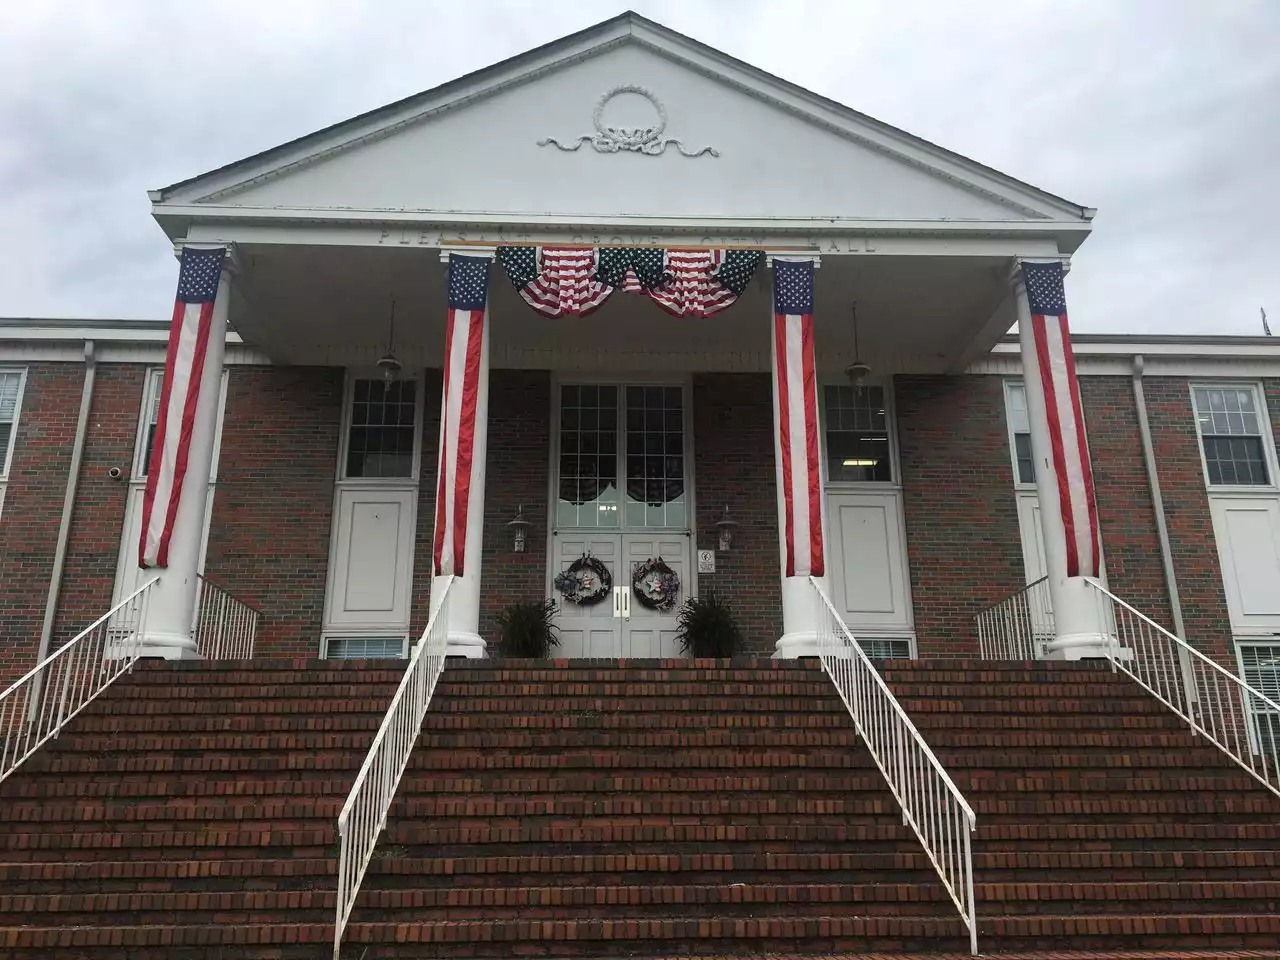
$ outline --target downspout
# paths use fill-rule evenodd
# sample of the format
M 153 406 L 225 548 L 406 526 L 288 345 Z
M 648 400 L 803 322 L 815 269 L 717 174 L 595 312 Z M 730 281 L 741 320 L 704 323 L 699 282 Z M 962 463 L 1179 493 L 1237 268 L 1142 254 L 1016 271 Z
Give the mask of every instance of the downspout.
M 49 653 L 60 594 L 72 518 L 78 486 L 90 410 L 96 375 L 95 342 L 87 339 L 84 344 L 85 371 L 79 412 L 64 500 L 38 651 L 37 663 L 43 662 Z
M 1186 637 L 1175 570 L 1148 418 L 1143 383 L 1144 359 L 1142 355 L 1134 355 L 1132 363 L 1132 375 L 1133 389 L 1146 469 L 1155 517 L 1167 591 L 1175 634 L 1185 641 Z

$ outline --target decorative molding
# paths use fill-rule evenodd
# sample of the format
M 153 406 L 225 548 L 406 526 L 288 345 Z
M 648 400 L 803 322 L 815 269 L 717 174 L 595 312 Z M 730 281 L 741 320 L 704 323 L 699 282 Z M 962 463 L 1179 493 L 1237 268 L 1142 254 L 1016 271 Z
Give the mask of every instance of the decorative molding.
M 655 94 L 646 88 L 631 84 L 621 84 L 607 91 L 596 103 L 592 119 L 597 134 L 580 136 L 573 145 L 565 145 L 556 138 L 548 137 L 538 141 L 539 146 L 552 145 L 565 152 L 575 152 L 586 142 L 598 153 L 632 152 L 652 156 L 663 155 L 669 145 L 674 145 L 684 157 L 695 157 L 705 154 L 719 158 L 720 152 L 709 144 L 695 151 L 687 151 L 679 139 L 663 138 L 668 119 L 665 107 Z M 603 120 L 603 110 L 612 99 L 624 93 L 636 94 L 647 100 L 657 113 L 657 123 L 651 126 L 634 128 L 606 126 Z

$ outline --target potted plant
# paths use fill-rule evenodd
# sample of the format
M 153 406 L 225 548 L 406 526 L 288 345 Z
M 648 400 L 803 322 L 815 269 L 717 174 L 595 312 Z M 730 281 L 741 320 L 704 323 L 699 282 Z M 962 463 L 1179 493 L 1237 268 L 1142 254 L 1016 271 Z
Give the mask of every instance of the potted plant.
M 512 604 L 498 614 L 497 619 L 501 632 L 500 641 L 501 654 L 506 657 L 519 658 L 548 659 L 554 647 L 558 646 L 559 640 L 553 620 L 556 612 L 556 602 L 549 599 L 544 601 L 529 601 Z
M 709 590 L 703 597 L 690 597 L 681 607 L 678 613 L 678 625 L 677 636 L 683 652 L 697 658 L 728 658 L 737 653 L 742 643 L 742 635 L 728 605 L 719 599 L 714 592 Z

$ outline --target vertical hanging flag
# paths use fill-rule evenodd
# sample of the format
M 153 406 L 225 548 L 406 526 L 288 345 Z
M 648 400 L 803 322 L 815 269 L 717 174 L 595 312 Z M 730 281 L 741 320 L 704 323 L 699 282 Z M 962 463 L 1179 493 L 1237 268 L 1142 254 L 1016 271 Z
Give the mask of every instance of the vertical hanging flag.
M 1029 302 L 1039 378 L 1043 389 L 1051 450 L 1057 480 L 1062 522 L 1065 534 L 1067 576 L 1097 576 L 1100 569 L 1099 528 L 1092 471 L 1086 441 L 1076 369 L 1069 333 L 1061 264 L 1057 261 L 1045 263 L 1022 262 L 1021 268 Z
M 225 336 L 224 331 L 212 331 L 214 306 L 226 251 L 222 248 L 204 249 L 183 248 L 177 294 L 171 323 L 155 437 L 144 491 L 142 525 L 139 546 L 139 567 L 167 567 L 169 546 L 184 483 L 210 335 Z
M 435 576 L 463 576 L 470 495 L 475 477 L 475 438 L 490 258 L 454 255 L 449 257 L 448 308 L 433 553 Z
M 778 436 L 778 485 L 783 497 L 784 514 L 785 576 L 824 576 L 824 560 L 816 380 L 812 331 L 814 263 L 810 260 L 790 261 L 774 259 L 775 325 L 775 372 Z

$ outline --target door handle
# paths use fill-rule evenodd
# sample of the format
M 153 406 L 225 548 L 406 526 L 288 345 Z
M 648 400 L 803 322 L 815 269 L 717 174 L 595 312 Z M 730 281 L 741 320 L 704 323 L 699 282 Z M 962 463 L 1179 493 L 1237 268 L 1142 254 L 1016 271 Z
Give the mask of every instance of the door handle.
M 629 622 L 631 613 L 631 592 L 629 588 L 625 587 L 620 587 L 621 595 L 623 603 L 623 619 Z

